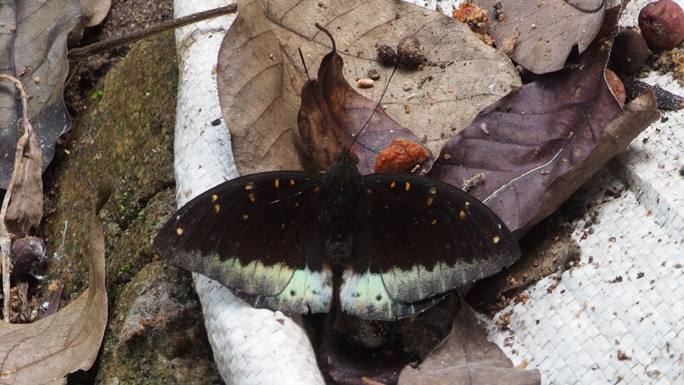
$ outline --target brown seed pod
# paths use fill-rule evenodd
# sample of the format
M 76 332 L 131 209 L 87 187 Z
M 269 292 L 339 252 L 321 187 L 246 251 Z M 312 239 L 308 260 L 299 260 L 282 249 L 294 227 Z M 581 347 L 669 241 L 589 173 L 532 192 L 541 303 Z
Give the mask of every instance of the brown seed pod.
M 397 47 L 400 63 L 412 68 L 416 68 L 423 63 L 425 59 L 424 50 L 419 40 L 415 36 L 411 35 L 403 38 L 399 43 Z
M 33 275 L 42 273 L 46 265 L 48 258 L 45 245 L 42 239 L 37 237 L 28 236 L 23 238 L 16 239 L 12 245 L 12 256 L 13 274 L 20 276 Z
M 643 36 L 651 50 L 657 51 L 662 50 L 670 50 L 677 46 L 684 38 L 684 12 L 680 6 L 674 1 L 670 0 L 658 0 L 647 5 L 640 11 L 638 23 Z
M 382 64 L 388 66 L 396 64 L 397 53 L 393 47 L 386 44 L 379 44 L 376 49 L 378 58 Z
M 619 74 L 625 76 L 630 76 L 642 69 L 651 53 L 643 37 L 636 30 L 626 29 L 618 33 L 614 41 L 611 55 L 610 64 L 611 68 Z

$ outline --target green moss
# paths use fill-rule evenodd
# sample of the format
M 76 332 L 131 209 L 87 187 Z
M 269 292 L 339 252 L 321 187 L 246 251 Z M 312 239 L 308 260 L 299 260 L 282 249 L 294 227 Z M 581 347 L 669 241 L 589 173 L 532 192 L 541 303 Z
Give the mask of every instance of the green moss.
M 93 92 L 92 92 L 90 96 L 91 101 L 96 101 L 100 99 L 104 96 L 105 93 L 104 90 L 97 90 Z
M 128 206 L 130 200 L 131 194 L 131 193 L 127 191 L 123 193 L 123 194 L 119 201 L 118 200 L 117 206 L 119 210 L 119 213 L 123 216 L 125 216 Z
M 142 238 L 130 230 L 141 231 L 149 216 L 165 217 L 173 206 L 173 201 L 159 213 L 147 211 L 145 215 L 138 215 L 155 195 L 173 186 L 172 158 L 172 139 L 175 116 L 175 100 L 177 89 L 177 67 L 173 34 L 164 34 L 136 45 L 122 62 L 115 66 L 101 82 L 99 89 L 108 91 L 99 93 L 96 100 L 74 125 L 69 145 L 71 155 L 59 154 L 55 171 L 60 185 L 55 198 L 55 213 L 47 222 L 45 229 L 52 247 L 59 246 L 64 221 L 69 221 L 70 229 L 66 239 L 65 250 L 69 257 L 52 265 L 50 271 L 57 276 L 68 269 L 70 278 L 65 290 L 76 295 L 87 286 L 84 247 L 86 229 L 79 228 L 80 218 L 93 207 L 98 192 L 109 190 L 110 200 L 103 206 L 100 215 L 106 229 L 108 278 L 116 278 L 116 273 L 123 266 L 131 266 L 131 270 L 137 270 L 152 257 L 149 236 Z M 127 242 L 124 251 L 122 243 L 124 237 L 141 240 Z

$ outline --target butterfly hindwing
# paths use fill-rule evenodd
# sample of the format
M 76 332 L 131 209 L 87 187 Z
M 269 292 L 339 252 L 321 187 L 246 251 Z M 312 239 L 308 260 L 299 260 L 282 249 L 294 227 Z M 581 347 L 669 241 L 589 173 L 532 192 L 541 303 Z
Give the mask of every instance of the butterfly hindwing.
M 195 198 L 182 207 L 163 227 L 155 240 L 155 252 L 184 269 L 200 273 L 218 281 L 235 291 L 237 295 L 256 306 L 297 313 L 329 311 L 332 292 L 332 275 L 325 260 L 323 239 L 318 228 L 322 176 L 314 173 L 284 171 L 254 174 L 232 180 L 218 185 Z
M 345 311 L 365 318 L 382 319 L 394 319 L 413 315 L 425 309 L 444 293 L 497 272 L 517 259 L 520 253 L 515 239 L 498 217 L 486 206 L 467 194 L 445 183 L 405 174 L 374 174 L 363 177 L 367 212 L 363 219 L 352 264 L 345 270 L 341 290 L 341 305 Z

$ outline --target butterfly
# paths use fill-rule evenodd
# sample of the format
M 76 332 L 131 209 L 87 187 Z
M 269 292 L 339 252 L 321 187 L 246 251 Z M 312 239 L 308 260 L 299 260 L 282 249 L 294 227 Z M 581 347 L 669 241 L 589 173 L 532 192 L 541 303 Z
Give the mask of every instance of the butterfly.
M 358 158 L 347 148 L 342 150 L 327 172 L 285 171 L 264 172 L 243 176 L 217 185 L 187 203 L 161 228 L 153 244 L 156 253 L 179 267 L 202 274 L 220 282 L 253 306 L 291 313 L 320 313 L 338 309 L 346 313 L 370 320 L 395 320 L 420 313 L 441 299 L 445 293 L 495 273 L 514 262 L 520 255 L 517 242 L 505 225 L 487 206 L 468 194 L 449 184 L 416 175 L 399 173 L 361 175 L 357 167 Z

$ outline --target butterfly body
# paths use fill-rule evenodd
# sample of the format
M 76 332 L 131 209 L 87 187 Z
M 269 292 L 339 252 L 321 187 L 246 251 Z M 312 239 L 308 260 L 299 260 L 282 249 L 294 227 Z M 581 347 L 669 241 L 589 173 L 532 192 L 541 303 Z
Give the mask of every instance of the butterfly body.
M 361 176 L 351 157 L 341 156 L 341 160 L 335 163 L 325 175 L 323 191 L 324 202 L 319 220 L 325 241 L 327 259 L 334 272 L 341 272 L 343 268 L 351 262 L 355 240 L 355 233 L 360 215 L 362 196 L 362 186 Z
M 185 269 L 203 274 L 224 284 L 252 305 L 290 313 L 329 312 L 332 306 L 340 306 L 342 311 L 365 319 L 391 320 L 416 314 L 427 308 L 446 292 L 497 272 L 517 259 L 519 255 L 517 243 L 505 226 L 486 206 L 467 194 L 445 183 L 409 174 L 359 174 L 353 154 L 344 151 L 326 173 L 291 171 L 264 172 L 245 176 L 221 184 L 200 195 L 181 208 L 161 229 L 155 241 L 155 249 L 158 254 Z

